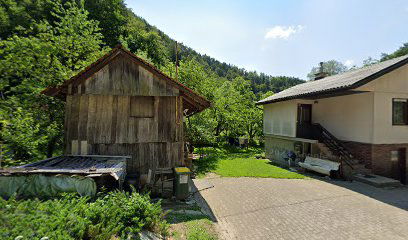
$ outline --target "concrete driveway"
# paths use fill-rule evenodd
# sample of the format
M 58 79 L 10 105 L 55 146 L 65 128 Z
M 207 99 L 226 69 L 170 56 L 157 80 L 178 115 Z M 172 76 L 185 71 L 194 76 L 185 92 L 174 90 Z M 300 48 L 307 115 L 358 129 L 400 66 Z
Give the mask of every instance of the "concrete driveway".
M 194 180 L 199 192 L 208 205 L 215 216 L 224 239 L 355 239 L 408 239 L 408 188 L 388 189 L 378 189 L 362 183 L 353 182 L 310 180 L 245 178 L 214 178 Z M 214 185 L 214 187 L 205 189 L 208 185 Z

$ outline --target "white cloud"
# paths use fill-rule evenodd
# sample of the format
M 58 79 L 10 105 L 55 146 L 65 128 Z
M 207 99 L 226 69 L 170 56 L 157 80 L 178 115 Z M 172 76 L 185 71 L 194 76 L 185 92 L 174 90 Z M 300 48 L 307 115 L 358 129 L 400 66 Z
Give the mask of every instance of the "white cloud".
M 304 26 L 300 25 L 294 26 L 281 26 L 277 25 L 279 26 L 275 26 L 267 31 L 265 35 L 265 39 L 275 39 L 279 38 L 283 39 L 287 39 L 292 35 L 301 31 L 304 29 Z
M 353 67 L 354 65 L 354 61 L 350 59 L 348 61 L 347 59 L 344 63 L 344 65 L 348 67 L 349 68 Z

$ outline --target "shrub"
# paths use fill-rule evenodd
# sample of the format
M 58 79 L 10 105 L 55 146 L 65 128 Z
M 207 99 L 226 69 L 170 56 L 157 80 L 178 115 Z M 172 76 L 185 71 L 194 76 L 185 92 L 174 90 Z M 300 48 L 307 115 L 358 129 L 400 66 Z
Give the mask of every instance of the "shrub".
M 13 239 L 18 236 L 23 236 L 23 239 L 39 239 L 46 236 L 50 239 L 110 239 L 114 236 L 122 238 L 126 238 L 130 235 L 135 234 L 144 229 L 163 234 L 167 232 L 168 225 L 163 219 L 160 203 L 151 203 L 148 195 L 141 195 L 135 192 L 131 193 L 116 191 L 99 197 L 93 201 L 86 197 L 81 197 L 71 194 L 67 194 L 57 199 L 42 201 L 38 199 L 30 200 L 17 200 L 13 198 L 8 200 L 0 199 L 0 239 Z

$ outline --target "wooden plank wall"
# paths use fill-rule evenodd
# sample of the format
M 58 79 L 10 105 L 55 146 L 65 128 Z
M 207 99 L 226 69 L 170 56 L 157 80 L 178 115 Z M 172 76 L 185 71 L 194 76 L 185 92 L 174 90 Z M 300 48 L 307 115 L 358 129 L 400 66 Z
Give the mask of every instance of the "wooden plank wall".
M 183 138 L 182 107 L 183 103 L 178 89 L 173 87 L 168 83 L 134 62 L 128 57 L 120 54 L 116 59 L 79 85 L 68 85 L 68 95 L 66 99 L 65 134 L 65 154 L 85 152 L 89 154 L 114 155 L 131 155 L 132 159 L 128 166 L 129 172 L 147 172 L 148 168 L 181 166 L 183 162 Z M 152 101 L 153 99 L 153 104 L 145 104 Z M 144 109 L 147 105 L 149 109 Z M 83 149 L 86 145 L 87 149 Z
M 173 87 L 164 80 L 143 68 L 124 55 L 119 55 L 116 59 L 79 85 L 68 85 L 68 94 L 66 100 L 65 130 L 66 154 L 85 152 L 89 154 L 110 155 L 131 155 L 132 159 L 128 166 L 129 173 L 139 172 L 145 173 L 149 168 L 153 169 L 157 167 L 173 167 L 182 165 L 184 148 L 183 139 L 183 103 L 178 89 Z
M 136 64 L 130 59 L 123 55 L 119 55 L 109 64 L 104 67 L 84 82 L 77 86 L 71 86 L 71 94 L 87 94 L 110 95 L 139 96 L 179 96 L 179 90 L 173 87 L 166 81 L 158 77 L 141 66 Z
M 66 150 L 66 154 L 72 154 L 72 141 L 87 141 L 88 145 L 87 154 L 114 155 L 132 155 L 132 161 L 128 164 L 129 172 L 146 172 L 149 168 L 164 167 L 172 167 L 182 165 L 184 144 L 183 145 L 182 97 L 154 97 L 153 111 L 154 117 L 132 117 L 130 113 L 132 108 L 131 99 L 142 102 L 151 97 L 140 96 L 84 95 L 68 95 L 66 103 L 66 139 L 67 145 Z M 85 150 L 78 149 L 77 153 Z M 81 143 L 80 147 L 84 147 Z

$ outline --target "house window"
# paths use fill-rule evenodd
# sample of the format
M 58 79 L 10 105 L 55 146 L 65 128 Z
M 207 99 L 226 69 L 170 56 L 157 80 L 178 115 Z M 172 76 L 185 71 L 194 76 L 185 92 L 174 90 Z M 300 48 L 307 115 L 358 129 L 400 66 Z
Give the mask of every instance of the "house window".
M 130 108 L 130 116 L 132 117 L 145 118 L 153 118 L 154 116 L 154 97 L 136 96 L 138 97 L 131 97 Z
M 392 120 L 393 121 L 393 125 L 408 125 L 408 103 L 407 105 L 408 100 L 406 99 L 393 99 L 392 109 L 393 113 Z
M 396 162 L 399 160 L 399 151 L 391 151 L 391 161 Z

